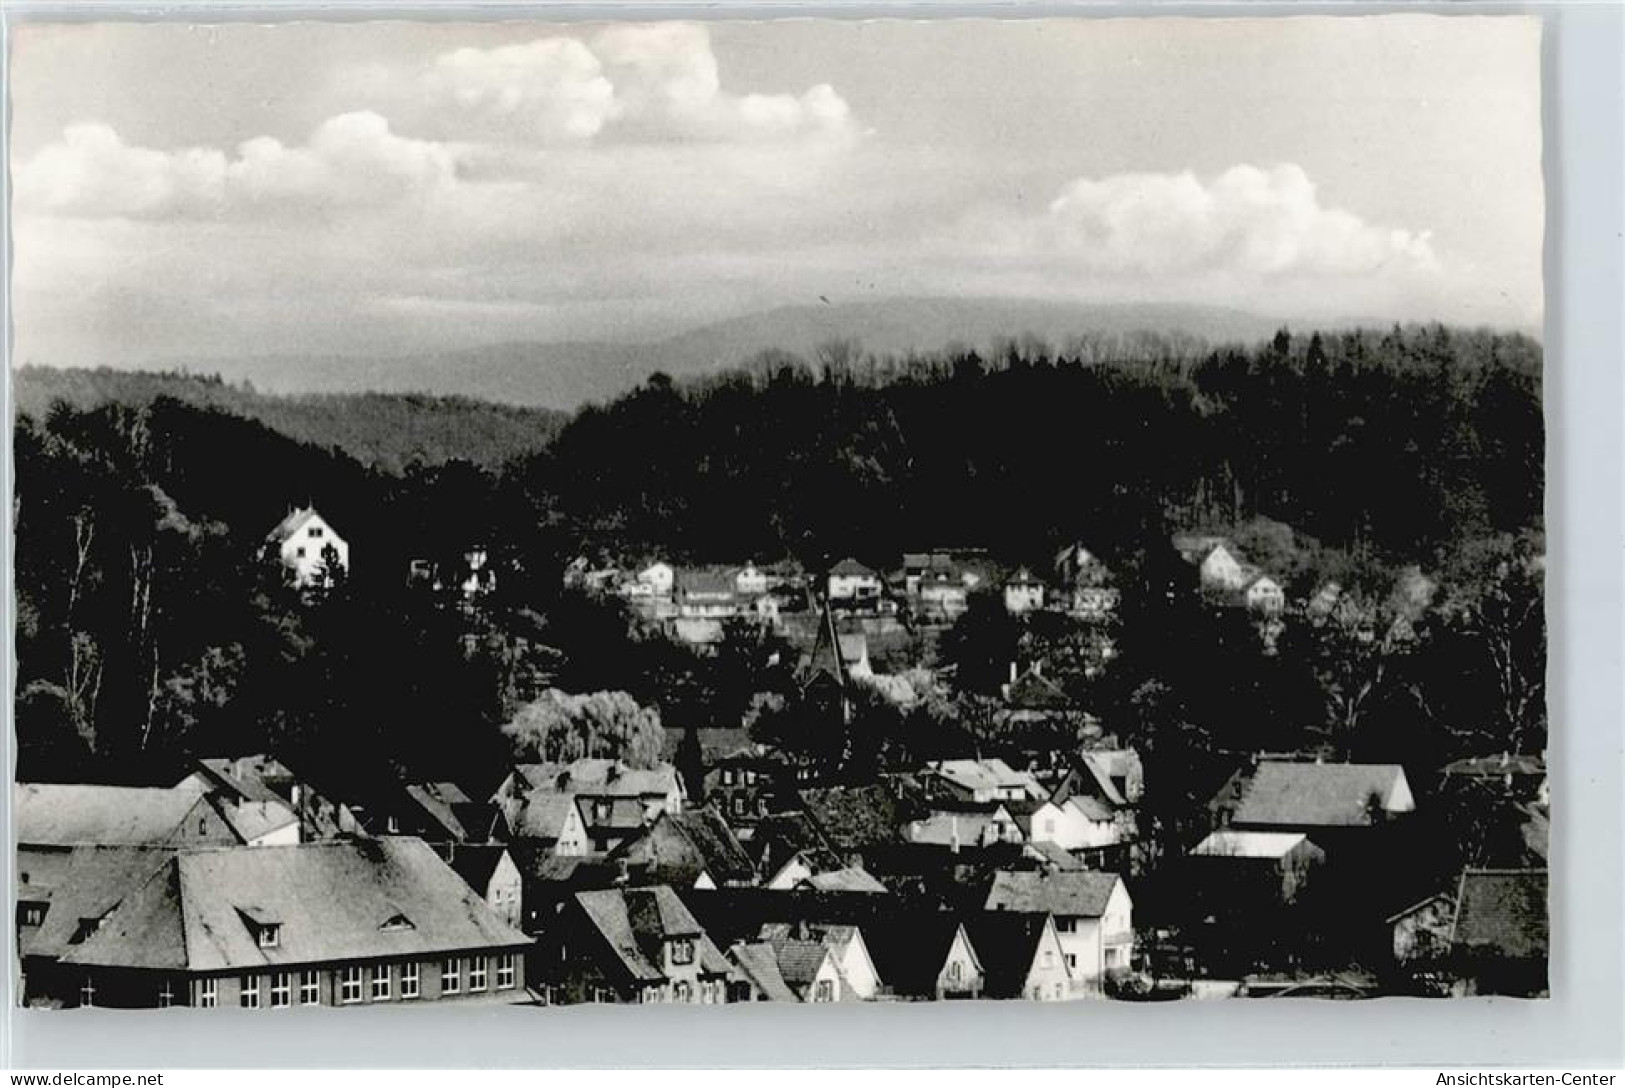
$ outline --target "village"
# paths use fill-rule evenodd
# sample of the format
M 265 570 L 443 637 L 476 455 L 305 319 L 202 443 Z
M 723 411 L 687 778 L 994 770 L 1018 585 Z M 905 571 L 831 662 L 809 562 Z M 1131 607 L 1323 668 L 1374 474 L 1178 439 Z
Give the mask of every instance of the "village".
M 516 761 L 500 784 L 426 780 L 348 791 L 273 752 L 202 751 L 170 787 L 28 782 L 15 786 L 20 990 L 28 1004 L 62 1007 L 271 1009 L 449 1001 L 517 1004 L 794 1002 L 1332 997 L 1546 992 L 1548 779 L 1542 753 L 1482 751 L 1430 767 L 1342 760 L 1322 750 L 1240 752 L 1220 781 L 1184 783 L 1178 804 L 1148 751 L 1075 699 L 1052 675 L 1059 664 L 1036 654 L 1011 661 L 987 712 L 1006 731 L 1067 738 L 1065 745 L 927 760 L 855 781 L 740 726 L 673 735 L 657 757 Z M 981 600 L 1014 617 L 1061 616 L 1089 635 L 1077 669 L 1109 669 L 1122 593 L 1109 564 L 1080 542 L 1057 551 L 1049 568 L 1006 563 L 973 546 L 909 551 L 885 571 L 844 556 L 815 571 L 789 562 L 686 565 L 654 557 L 578 556 L 556 575 L 567 590 L 621 608 L 653 636 L 714 653 L 741 624 L 772 632 L 790 651 L 804 704 L 834 732 L 851 726 L 856 700 L 917 703 L 940 644 Z M 1163 542 L 1211 604 L 1245 621 L 1266 656 L 1289 629 L 1338 612 L 1342 590 L 1330 580 L 1300 595 L 1224 535 L 1183 533 Z M 364 560 L 321 512 L 295 508 L 267 534 L 260 558 L 297 592 L 317 597 Z M 471 541 L 457 557 L 413 560 L 401 579 L 450 608 L 477 612 L 507 574 L 484 544 Z M 1479 837 L 1465 866 L 1433 848 L 1467 825 Z M 1400 590 L 1426 595 L 1419 573 Z

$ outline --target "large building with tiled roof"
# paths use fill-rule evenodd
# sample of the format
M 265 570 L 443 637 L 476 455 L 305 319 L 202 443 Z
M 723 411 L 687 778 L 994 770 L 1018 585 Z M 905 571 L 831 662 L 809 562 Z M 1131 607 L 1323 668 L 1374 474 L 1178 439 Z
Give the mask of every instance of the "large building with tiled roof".
M 274 1009 L 302 1005 L 334 1006 L 476 998 L 511 1001 L 524 997 L 524 954 L 532 942 L 501 919 L 429 846 L 416 839 L 362 839 L 281 847 L 204 849 L 178 852 L 129 887 L 105 913 L 72 921 L 81 936 L 40 983 L 63 1003 L 140 1007 L 183 1005 L 204 1008 Z

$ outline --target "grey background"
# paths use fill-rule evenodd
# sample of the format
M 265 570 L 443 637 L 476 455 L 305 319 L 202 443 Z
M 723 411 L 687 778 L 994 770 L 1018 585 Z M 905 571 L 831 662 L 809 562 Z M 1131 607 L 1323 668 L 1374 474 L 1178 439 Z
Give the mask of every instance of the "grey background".
M 798 1007 L 494 1009 L 360 1009 L 344 1013 L 122 1013 L 102 1010 L 57 1014 L 13 1010 L 0 1023 L 0 1055 L 20 1067 L 347 1066 L 413 1067 L 1278 1065 L 1282 1064 L 1619 1066 L 1625 1063 L 1625 950 L 1622 704 L 1621 518 L 1622 300 L 1625 290 L 1625 102 L 1621 81 L 1625 10 L 1619 3 L 1403 5 L 1404 10 L 1537 13 L 1545 18 L 1545 106 L 1549 595 L 1553 795 L 1553 997 L 1548 1001 L 1190 1002 L 1152 1006 L 1097 1004 L 1040 1007 L 1016 1003 Z M 575 17 L 830 15 L 963 15 L 1285 14 L 1286 4 L 996 5 L 664 5 L 298 6 L 209 4 L 210 18 Z M 157 15 L 114 4 L 84 3 L 70 17 L 195 18 L 204 6 L 176 5 Z M 10 502 L 0 504 L 0 552 L 7 578 L 0 629 L 12 630 Z M 1290 11 L 1352 14 L 1399 9 L 1399 4 L 1291 4 Z M 12 2 L 6 19 L 64 18 L 64 7 Z M 12 662 L 7 634 L 4 747 L 10 766 Z M 4 465 L 10 485 L 9 403 Z M 10 1009 L 11 971 L 2 981 Z

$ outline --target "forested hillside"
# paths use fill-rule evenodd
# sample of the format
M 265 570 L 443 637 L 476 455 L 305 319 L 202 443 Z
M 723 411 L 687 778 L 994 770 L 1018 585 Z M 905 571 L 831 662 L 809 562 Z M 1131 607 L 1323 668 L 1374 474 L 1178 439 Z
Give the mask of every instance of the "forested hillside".
M 215 376 L 185 373 L 25 366 L 12 372 L 16 412 L 40 417 L 58 399 L 81 409 L 112 402 L 133 406 L 147 404 L 161 396 L 200 406 L 216 408 L 260 422 L 303 443 L 339 449 L 364 464 L 397 472 L 414 463 L 437 464 L 457 458 L 493 468 L 509 459 L 543 446 L 557 431 L 568 416 L 551 410 L 510 406 L 460 397 L 394 393 L 274 395 L 259 393 L 250 384 L 230 384 Z
M 813 573 L 848 553 L 890 571 L 902 550 L 956 543 L 1045 569 L 1056 544 L 1081 539 L 1113 569 L 1123 590 L 1119 659 L 1104 676 L 1077 689 L 1095 715 L 1169 759 L 1192 743 L 1236 749 L 1308 744 L 1334 725 L 1343 751 L 1426 761 L 1451 751 L 1541 743 L 1544 639 L 1538 576 L 1542 499 L 1541 350 L 1529 338 L 1433 327 L 1325 336 L 1282 336 L 1249 349 L 1058 358 L 1036 347 L 995 359 L 956 354 L 891 364 L 860 359 L 764 360 L 755 370 L 687 384 L 657 377 L 613 404 L 580 412 L 544 449 L 491 470 L 462 459 L 395 472 L 216 405 L 161 395 L 25 414 L 16 430 L 18 730 L 23 778 L 163 779 L 187 753 L 261 750 L 314 753 L 308 767 L 491 780 L 508 752 L 499 726 L 550 683 L 572 692 L 622 687 L 674 725 L 735 726 L 754 693 L 783 689 L 786 662 L 745 643 L 711 658 L 639 629 L 621 613 L 561 591 L 562 565 L 579 553 L 726 563 L 794 557 Z M 1440 583 L 1436 607 L 1405 618 L 1423 634 L 1390 658 L 1354 633 L 1340 643 L 1293 635 L 1272 658 L 1258 654 L 1256 638 L 1203 611 L 1170 534 L 1204 526 L 1239 532 L 1259 563 L 1272 546 L 1294 597 L 1332 576 L 1381 600 L 1400 572 L 1418 567 Z M 318 600 L 286 588 L 256 549 L 291 505 L 314 504 L 350 544 L 351 574 Z M 488 544 L 500 582 L 491 598 L 471 613 L 407 590 L 407 562 L 454 553 L 474 542 Z M 865 728 L 872 761 L 984 744 L 961 710 L 945 701 Z

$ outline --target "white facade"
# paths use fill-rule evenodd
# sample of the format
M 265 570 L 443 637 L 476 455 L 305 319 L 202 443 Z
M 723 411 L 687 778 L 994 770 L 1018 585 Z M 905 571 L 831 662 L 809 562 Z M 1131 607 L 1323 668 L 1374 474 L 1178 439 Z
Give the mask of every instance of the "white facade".
M 880 597 L 883 588 L 879 578 L 871 572 L 853 572 L 831 573 L 828 579 L 828 597 L 833 600 L 866 600 Z
M 1125 885 L 1119 879 L 1100 918 L 1056 914 L 1055 923 L 1068 968 L 1075 980 L 1092 990 L 1102 987 L 1106 971 L 1130 967 L 1134 942 L 1131 901 Z
M 307 508 L 291 514 L 279 525 L 273 537 L 279 560 L 288 571 L 292 582 L 301 588 L 318 585 L 326 572 L 324 555 L 330 546 L 336 554 L 337 564 L 348 572 L 350 561 L 350 546 L 315 509 Z
M 768 586 L 768 579 L 766 573 L 757 569 L 752 562 L 747 561 L 745 565 L 736 575 L 734 580 L 736 592 L 742 595 L 754 596 L 766 593 Z
M 1025 572 L 1021 572 L 1018 577 L 1004 585 L 1004 599 L 1006 610 L 1014 615 L 1042 609 L 1045 603 L 1046 591 L 1044 584 L 1033 579 Z
M 656 596 L 669 597 L 673 591 L 675 576 L 674 568 L 666 563 L 658 561 L 640 571 L 637 576 L 637 581 L 647 586 L 651 594 Z
M 1079 995 L 1074 990 L 1072 973 L 1066 964 L 1066 953 L 1052 918 L 1046 918 L 1044 932 L 1023 987 L 1023 996 L 1029 1000 L 1048 1001 L 1067 1000 Z
M 1285 595 L 1281 585 L 1267 575 L 1255 579 L 1245 590 L 1245 602 L 1248 609 L 1269 613 L 1279 613 L 1285 609 Z
M 1217 544 L 1200 563 L 1200 583 L 1207 588 L 1228 591 L 1240 590 L 1246 582 L 1246 572 L 1242 564 L 1224 544 Z
M 1107 847 L 1117 845 L 1122 841 L 1122 830 L 1115 815 L 1099 818 L 1092 816 L 1072 797 L 1063 804 L 1046 803 L 1033 813 L 1030 838 L 1035 842 L 1047 842 L 1069 852 Z

